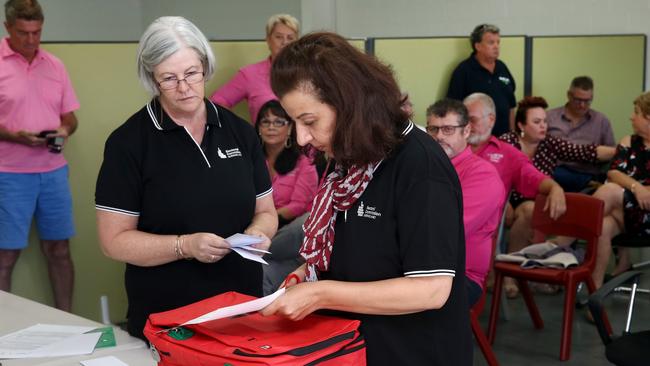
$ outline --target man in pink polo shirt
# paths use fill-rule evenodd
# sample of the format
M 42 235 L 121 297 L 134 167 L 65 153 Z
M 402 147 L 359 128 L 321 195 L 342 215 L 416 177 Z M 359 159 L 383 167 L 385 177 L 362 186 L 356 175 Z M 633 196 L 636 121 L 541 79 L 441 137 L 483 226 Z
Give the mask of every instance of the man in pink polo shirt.
M 468 110 L 471 129 L 468 141 L 474 153 L 493 164 L 496 168 L 507 192 L 514 189 L 521 193 L 528 198 L 533 198 L 539 193 L 548 194 L 544 210 L 550 210 L 551 218 L 559 218 L 566 210 L 566 206 L 564 192 L 561 186 L 535 168 L 526 155 L 511 145 L 496 138 L 491 133 L 495 120 L 495 109 L 493 101 L 488 95 L 481 93 L 475 93 L 466 97 L 463 102 Z M 517 251 L 530 244 L 533 232 L 531 227 L 533 208 L 529 210 L 522 210 L 521 214 L 507 216 L 506 225 L 510 226 L 508 245 L 508 252 Z M 504 286 L 507 296 L 512 297 L 517 296 L 518 290 L 513 280 L 507 277 Z
M 67 164 L 61 152 L 67 139 L 77 128 L 77 120 L 73 112 L 80 107 L 64 66 L 56 57 L 39 48 L 44 17 L 40 6 L 36 0 L 10 0 L 5 3 L 5 27 L 9 36 L 0 41 L 0 290 L 9 291 L 11 286 L 11 274 L 22 249 L 26 247 L 31 221 L 35 218 L 43 252 L 47 260 L 56 306 L 63 310 L 70 311 L 74 276 L 68 240 L 74 233 Z
M 506 196 L 503 184 L 494 166 L 472 153 L 466 141 L 470 133 L 470 127 L 468 123 L 468 111 L 461 101 L 449 99 L 443 99 L 428 107 L 426 114 L 427 118 L 427 132 L 438 142 L 448 155 L 458 175 L 461 184 L 463 199 L 463 213 L 466 248 L 466 287 L 468 295 L 468 302 L 471 307 L 479 300 L 483 290 L 485 279 L 488 273 L 492 255 L 492 238 L 498 227 L 504 202 Z

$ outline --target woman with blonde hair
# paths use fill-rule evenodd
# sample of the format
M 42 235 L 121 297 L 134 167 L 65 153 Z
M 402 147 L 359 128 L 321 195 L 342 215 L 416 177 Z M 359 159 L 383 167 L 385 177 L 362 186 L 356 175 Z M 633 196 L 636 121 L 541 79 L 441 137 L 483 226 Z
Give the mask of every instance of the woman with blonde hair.
M 248 103 L 251 124 L 256 122 L 259 109 L 263 104 L 270 100 L 277 99 L 271 89 L 269 75 L 272 62 L 281 49 L 298 38 L 300 30 L 300 25 L 297 19 L 287 14 L 277 14 L 270 17 L 266 26 L 266 41 L 270 51 L 270 56 L 260 62 L 242 67 L 231 80 L 217 90 L 210 98 L 214 102 L 225 107 L 230 108 L 245 99 Z

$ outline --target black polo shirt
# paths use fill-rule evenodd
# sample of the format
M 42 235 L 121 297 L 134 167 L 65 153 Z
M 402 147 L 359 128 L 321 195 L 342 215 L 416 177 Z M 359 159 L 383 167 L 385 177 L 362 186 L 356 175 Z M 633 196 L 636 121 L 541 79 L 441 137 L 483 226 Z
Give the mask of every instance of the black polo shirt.
M 199 145 L 185 128 L 175 124 L 154 99 L 113 132 L 106 142 L 103 161 L 96 185 L 96 208 L 101 210 L 138 217 L 137 230 L 149 233 L 167 235 L 207 232 L 226 237 L 245 230 L 250 224 L 255 212 L 256 200 L 272 193 L 271 183 L 259 141 L 252 126 L 229 111 L 206 100 L 207 120 L 203 141 Z M 260 263 L 247 260 L 233 252 L 216 263 L 207 264 L 194 260 L 181 260 L 146 268 L 126 263 L 125 282 L 128 299 L 128 331 L 133 335 L 142 337 L 142 330 L 149 314 L 179 307 L 227 291 L 236 291 L 257 296 L 262 295 L 262 271 Z M 169 242 L 169 250 L 173 252 L 173 242 Z
M 510 110 L 516 106 L 516 99 L 514 93 L 516 87 L 514 79 L 506 65 L 501 60 L 496 60 L 495 68 L 493 73 L 481 66 L 473 53 L 470 57 L 460 63 L 453 72 L 450 82 L 447 97 L 461 101 L 470 94 L 477 92 L 485 93 L 493 99 L 496 109 L 496 121 L 493 129 L 492 134 L 497 137 L 509 131 L 509 122 Z
M 336 219 L 335 238 L 329 271 L 322 274 L 323 279 L 359 282 L 376 281 L 407 276 L 453 276 L 453 285 L 449 299 L 441 309 L 425 311 L 412 314 L 386 316 L 336 312 L 336 314 L 362 320 L 361 330 L 367 343 L 367 359 L 369 365 L 472 365 L 472 344 L 465 287 L 465 252 L 461 188 L 453 166 L 440 146 L 429 136 L 409 123 L 404 141 L 391 156 L 381 162 L 363 194 L 347 212 L 339 212 Z

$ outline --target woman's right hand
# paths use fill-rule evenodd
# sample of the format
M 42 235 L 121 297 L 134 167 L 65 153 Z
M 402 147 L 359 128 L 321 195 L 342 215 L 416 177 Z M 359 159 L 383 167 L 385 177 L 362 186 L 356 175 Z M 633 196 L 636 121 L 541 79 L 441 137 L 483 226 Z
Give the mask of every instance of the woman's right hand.
M 194 258 L 201 262 L 208 263 L 213 263 L 218 261 L 221 259 L 231 251 L 229 243 L 223 238 L 211 233 L 205 233 L 201 232 L 182 236 L 182 249 L 185 254 L 192 258 Z
M 650 187 L 641 185 L 635 188 L 634 192 L 635 196 L 640 208 L 644 209 L 642 210 L 650 211 Z

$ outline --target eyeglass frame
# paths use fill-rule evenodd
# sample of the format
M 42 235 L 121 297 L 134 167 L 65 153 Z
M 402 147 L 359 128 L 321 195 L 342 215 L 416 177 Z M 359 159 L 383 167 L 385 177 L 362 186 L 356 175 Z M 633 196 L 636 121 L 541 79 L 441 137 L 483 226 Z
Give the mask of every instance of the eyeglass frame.
M 292 121 L 282 118 L 279 118 L 279 117 L 272 121 L 268 120 L 270 119 L 264 118 L 258 122 L 260 126 L 260 127 L 269 128 L 272 126 L 278 128 L 280 128 L 289 125 Z
M 428 124 L 425 128 L 428 134 L 429 133 L 435 135 L 437 135 L 440 130 L 444 136 L 450 136 L 454 134 L 457 128 L 463 128 L 467 126 L 469 124 L 465 123 L 467 124 L 457 125 L 433 126 L 429 126 Z M 444 131 L 449 131 L 447 132 Z
M 579 98 L 575 97 L 570 91 L 569 95 L 570 95 L 571 102 L 577 104 L 582 104 L 591 105 L 593 101 L 593 98 L 587 99 Z
M 167 78 L 161 81 L 155 80 L 161 90 L 171 90 L 175 89 L 179 86 L 181 81 L 185 81 L 189 85 L 196 84 L 204 80 L 205 76 L 205 71 L 191 71 L 193 72 L 186 73 L 184 78 L 179 79 L 175 76 Z M 173 86 L 167 87 L 163 87 L 163 83 L 166 83 L 174 81 L 177 83 Z M 188 79 L 200 74 L 201 78 L 195 81 L 189 81 Z

